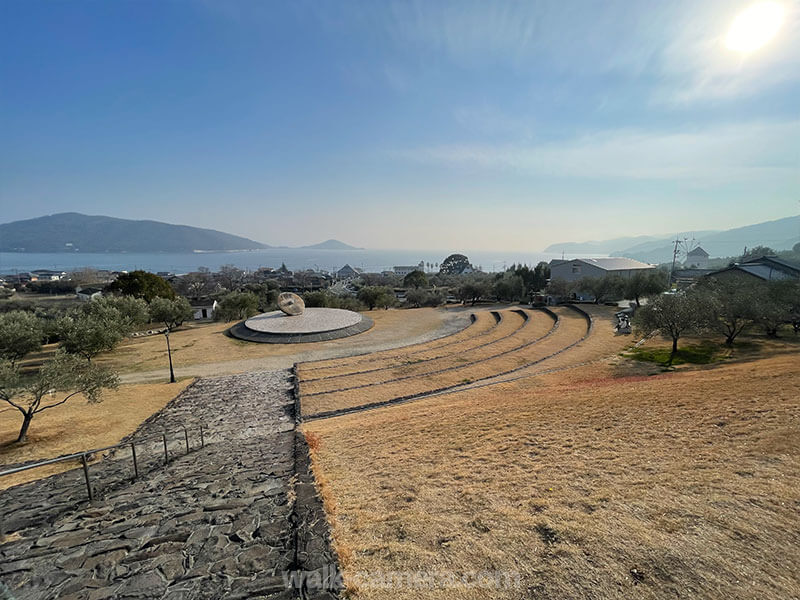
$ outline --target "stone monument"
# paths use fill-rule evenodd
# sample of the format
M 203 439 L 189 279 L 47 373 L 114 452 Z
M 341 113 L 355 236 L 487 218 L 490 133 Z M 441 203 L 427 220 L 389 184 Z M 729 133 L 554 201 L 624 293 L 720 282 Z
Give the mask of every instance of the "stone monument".
M 299 296 L 290 292 L 284 292 L 278 295 L 277 305 L 279 309 L 288 316 L 295 316 L 302 315 L 305 309 L 305 305 L 303 299 Z

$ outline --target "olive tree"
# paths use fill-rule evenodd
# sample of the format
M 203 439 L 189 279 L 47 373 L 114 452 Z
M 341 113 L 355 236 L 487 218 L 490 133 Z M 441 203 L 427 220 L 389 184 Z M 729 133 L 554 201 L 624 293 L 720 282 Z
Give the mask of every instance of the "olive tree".
M 612 275 L 597 278 L 589 277 L 584 277 L 576 284 L 581 291 L 590 292 L 595 299 L 595 303 L 601 303 L 621 300 L 625 294 L 626 281 L 618 275 Z
M 570 282 L 564 279 L 556 278 L 549 281 L 545 289 L 549 295 L 559 298 L 569 298 L 575 290 L 575 282 Z
M 470 301 L 473 307 L 479 301 L 483 298 L 489 296 L 492 290 L 491 285 L 486 281 L 476 278 L 472 278 L 458 287 L 456 294 L 459 299 L 465 304 Z
M 641 306 L 641 298 L 648 298 L 659 294 L 667 290 L 667 274 L 659 269 L 643 269 L 637 271 L 626 281 L 624 289 L 624 294 L 626 298 L 633 299 L 636 303 L 637 307 Z
M 672 341 L 671 353 L 667 365 L 671 365 L 678 350 L 678 341 L 686 333 L 700 328 L 701 324 L 698 311 L 698 297 L 693 293 L 681 293 L 679 294 L 664 294 L 655 298 L 636 312 L 634 319 L 634 324 L 639 329 L 647 333 L 658 330 L 664 335 L 670 337 Z
M 758 320 L 760 301 L 757 285 L 737 280 L 725 280 L 709 278 L 698 284 L 697 291 L 701 298 L 701 316 L 705 325 L 709 330 L 717 332 L 724 336 L 726 345 L 731 346 L 739 335 Z
M 501 301 L 516 301 L 524 298 L 526 289 L 523 278 L 519 275 L 515 274 L 511 271 L 507 271 L 497 278 L 493 286 L 493 292 L 496 298 Z
M 411 287 L 415 288 L 426 287 L 428 284 L 428 279 L 424 272 L 418 270 L 414 270 L 406 275 L 403 280 L 403 285 L 406 287 Z
M 126 333 L 119 319 L 119 311 L 110 307 L 106 307 L 93 311 L 75 310 L 59 320 L 56 327 L 57 333 L 60 340 L 60 347 L 67 352 L 81 356 L 91 363 L 92 359 L 102 352 L 109 351 L 116 347 L 122 340 Z
M 123 273 L 118 276 L 116 280 L 107 287 L 108 291 L 143 299 L 149 304 L 155 297 L 175 298 L 175 292 L 166 280 L 155 274 L 141 270 L 137 270 L 127 273 Z
M 258 312 L 259 302 L 258 296 L 252 292 L 239 292 L 238 291 L 228 293 L 219 300 L 218 306 L 214 316 L 218 320 L 230 321 L 246 319 L 254 315 Z M 277 294 L 275 298 L 277 302 Z
M 46 361 L 35 375 L 22 377 L 17 367 L 7 360 L 0 360 L 0 399 L 22 413 L 22 424 L 16 441 L 20 443 L 26 441 L 30 425 L 36 414 L 64 404 L 73 397 L 81 394 L 91 403 L 96 403 L 102 400 L 101 392 L 105 389 L 112 389 L 118 387 L 118 377 L 111 371 L 83 361 L 80 357 L 58 350 L 52 358 Z
M 40 349 L 44 335 L 42 321 L 32 313 L 18 310 L 0 315 L 0 358 L 7 360 L 13 365 L 29 353 Z
M 181 297 L 170 299 L 156 296 L 150 304 L 149 309 L 151 321 L 161 323 L 164 327 L 163 332 L 166 340 L 170 373 L 170 383 L 176 382 L 171 354 L 170 337 L 170 333 L 179 327 L 187 320 L 192 318 L 193 312 L 190 303 L 185 298 Z
M 792 320 L 793 296 L 797 294 L 798 286 L 796 282 L 788 280 L 765 282 L 757 287 L 756 292 L 758 296 L 756 311 L 756 320 L 763 328 L 765 333 L 770 337 L 777 337 L 780 326 Z
M 395 296 L 390 288 L 382 286 L 366 286 L 359 290 L 357 296 L 358 300 L 365 304 L 371 311 L 376 307 L 387 308 L 395 303 Z

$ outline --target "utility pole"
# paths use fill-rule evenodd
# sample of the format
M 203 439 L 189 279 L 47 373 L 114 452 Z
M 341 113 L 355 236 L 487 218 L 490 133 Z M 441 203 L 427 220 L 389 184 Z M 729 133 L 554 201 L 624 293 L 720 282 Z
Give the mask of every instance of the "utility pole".
M 668 286 L 671 290 L 672 284 L 672 279 L 675 268 L 677 258 L 679 250 L 678 249 L 680 243 L 680 239 L 676 233 L 676 238 L 674 242 L 673 257 L 671 268 L 669 274 Z

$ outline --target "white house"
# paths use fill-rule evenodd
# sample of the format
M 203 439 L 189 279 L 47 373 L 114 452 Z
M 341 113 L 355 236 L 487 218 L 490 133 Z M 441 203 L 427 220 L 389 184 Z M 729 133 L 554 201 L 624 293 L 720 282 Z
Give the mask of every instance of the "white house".
M 417 271 L 425 272 L 425 264 L 422 260 L 418 265 L 414 266 L 393 266 L 393 273 L 399 276 L 404 277 L 412 272 Z
M 200 320 L 213 319 L 219 303 L 215 300 L 198 300 L 190 302 L 192 308 L 194 320 Z
M 551 273 L 550 280 L 560 279 L 569 282 L 577 281 L 586 277 L 592 277 L 599 278 L 608 275 L 618 275 L 627 279 L 638 271 L 654 269 L 655 266 L 628 258 L 620 257 L 611 257 L 607 258 L 585 258 L 568 260 L 558 259 L 551 260 L 550 265 Z
M 699 246 L 688 252 L 685 262 L 684 261 L 685 266 L 690 268 L 705 269 L 708 267 L 709 255 L 702 247 Z

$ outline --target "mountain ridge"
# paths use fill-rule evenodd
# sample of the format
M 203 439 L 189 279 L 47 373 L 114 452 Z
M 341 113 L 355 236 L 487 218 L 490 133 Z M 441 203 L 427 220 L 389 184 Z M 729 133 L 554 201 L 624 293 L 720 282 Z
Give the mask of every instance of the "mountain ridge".
M 694 239 L 712 258 L 737 256 L 741 254 L 744 248 L 760 245 L 768 246 L 777 251 L 789 249 L 800 240 L 800 216 L 792 216 L 724 230 L 691 231 L 677 234 L 679 238 Z M 654 236 L 649 240 L 642 241 L 631 246 L 626 246 L 624 240 L 633 240 L 637 238 L 618 238 L 604 241 L 576 242 L 567 242 L 552 244 L 544 250 L 547 252 L 568 252 L 572 254 L 581 253 L 601 253 L 590 248 L 604 247 L 609 255 L 627 257 L 646 262 L 655 263 L 667 262 L 672 259 L 674 235 L 661 237 Z M 636 236 L 640 238 L 649 236 Z
M 150 219 L 125 219 L 100 215 L 90 215 L 74 212 L 65 212 L 0 224 L 0 252 L 53 253 L 174 253 L 244 251 L 261 249 L 278 248 L 252 239 L 212 229 L 162 222 Z M 336 240 L 327 240 L 319 244 L 301 247 L 305 249 L 359 249 Z
M 335 239 L 330 239 L 317 244 L 301 246 L 300 249 L 309 249 L 332 250 L 362 250 L 365 248 L 361 248 L 350 245 Z

